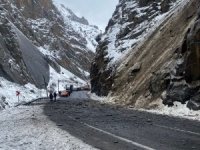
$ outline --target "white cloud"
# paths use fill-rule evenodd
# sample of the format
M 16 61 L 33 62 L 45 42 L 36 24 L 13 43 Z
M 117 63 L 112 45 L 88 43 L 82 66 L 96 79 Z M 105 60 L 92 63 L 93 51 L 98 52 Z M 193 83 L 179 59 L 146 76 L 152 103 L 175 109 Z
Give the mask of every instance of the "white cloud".
M 118 4 L 118 0 L 53 0 L 55 1 L 63 4 L 73 10 L 75 13 L 76 14 L 81 17 L 84 16 L 90 23 L 91 24 L 96 25 L 100 27 L 100 29 L 104 30 L 115 9 L 117 4 Z

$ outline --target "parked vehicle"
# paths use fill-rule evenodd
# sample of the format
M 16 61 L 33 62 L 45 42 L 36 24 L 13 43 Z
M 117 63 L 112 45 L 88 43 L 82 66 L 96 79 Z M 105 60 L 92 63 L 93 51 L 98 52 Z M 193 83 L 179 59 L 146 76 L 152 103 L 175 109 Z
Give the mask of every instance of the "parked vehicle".
M 66 97 L 70 96 L 70 91 L 66 90 L 62 91 L 59 91 L 59 96 L 62 97 Z

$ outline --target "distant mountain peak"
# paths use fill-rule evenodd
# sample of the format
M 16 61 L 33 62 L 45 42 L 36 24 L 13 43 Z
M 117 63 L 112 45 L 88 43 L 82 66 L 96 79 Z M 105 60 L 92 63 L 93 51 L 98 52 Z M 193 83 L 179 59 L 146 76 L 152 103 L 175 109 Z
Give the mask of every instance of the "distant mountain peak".
M 79 17 L 69 8 L 63 4 L 59 3 L 58 2 L 54 0 L 54 4 L 57 8 L 61 14 L 68 29 L 71 30 L 72 33 L 74 33 L 76 32 L 76 35 L 74 35 L 72 34 L 71 37 L 75 36 L 75 38 L 80 37 L 84 40 L 81 41 L 82 44 L 86 45 L 87 49 L 92 51 L 95 52 L 96 47 L 98 43 L 97 43 L 95 39 L 97 35 L 99 35 L 101 32 L 98 27 L 94 25 L 90 25 L 87 19 L 84 18 L 86 17 Z
M 65 13 L 65 16 L 69 16 L 67 17 L 73 21 L 78 22 L 85 25 L 89 25 L 89 22 L 88 21 L 85 17 L 81 16 L 83 17 L 78 17 L 71 9 L 67 7 L 63 4 L 62 4 L 55 2 L 53 3 L 56 5 L 59 10 L 60 11 Z

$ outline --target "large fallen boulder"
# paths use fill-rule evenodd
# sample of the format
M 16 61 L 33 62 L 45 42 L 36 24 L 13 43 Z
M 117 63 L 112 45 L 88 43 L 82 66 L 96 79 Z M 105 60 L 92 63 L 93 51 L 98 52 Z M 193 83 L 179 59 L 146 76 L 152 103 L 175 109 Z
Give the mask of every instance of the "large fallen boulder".
M 189 101 L 187 105 L 187 107 L 193 110 L 200 110 L 200 91 L 197 91 L 199 92 L 195 94 Z

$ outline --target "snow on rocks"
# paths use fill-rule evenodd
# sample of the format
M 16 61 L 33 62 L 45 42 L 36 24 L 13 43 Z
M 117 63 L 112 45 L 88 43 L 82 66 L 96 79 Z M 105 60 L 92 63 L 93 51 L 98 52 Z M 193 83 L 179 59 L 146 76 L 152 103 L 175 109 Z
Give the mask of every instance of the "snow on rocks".
M 130 54 L 132 49 L 144 42 L 153 32 L 154 31 L 161 25 L 163 21 L 165 21 L 167 17 L 175 11 L 179 6 L 182 7 L 182 6 L 187 0 L 184 1 L 178 0 L 176 2 L 172 3 L 169 11 L 165 13 L 160 13 L 162 12 L 158 9 L 162 9 L 160 7 L 156 8 L 159 10 L 155 11 L 152 7 L 153 7 L 153 5 L 141 7 L 136 1 L 129 2 L 123 1 L 124 4 L 120 5 L 120 4 L 116 7 L 118 8 L 114 14 L 110 22 L 113 22 L 113 25 L 107 27 L 107 31 L 105 33 L 102 37 L 102 41 L 108 40 L 109 42 L 107 49 L 108 53 L 106 57 L 112 58 L 109 64 L 109 67 L 113 65 L 114 64 L 118 63 L 122 60 L 124 60 L 124 57 Z M 129 15 L 125 12 L 133 13 L 134 18 L 130 19 L 131 15 Z M 146 17 L 149 17 L 143 21 L 141 20 Z M 131 28 L 134 27 L 133 29 Z
M 200 111 L 196 111 L 190 110 L 187 106 L 187 102 L 186 104 L 182 104 L 179 102 L 174 102 L 174 106 L 173 107 L 169 107 L 163 104 L 162 105 L 162 101 L 163 100 L 159 99 L 158 100 L 152 103 L 152 105 L 157 105 L 157 107 L 152 109 L 138 109 L 142 111 L 146 111 L 148 112 L 162 115 L 166 115 L 176 117 L 184 118 L 189 119 L 196 120 L 200 121 Z
M 106 97 L 102 97 L 98 96 L 94 93 L 88 92 L 88 96 L 93 100 L 97 101 L 104 102 L 108 103 L 108 98 Z

